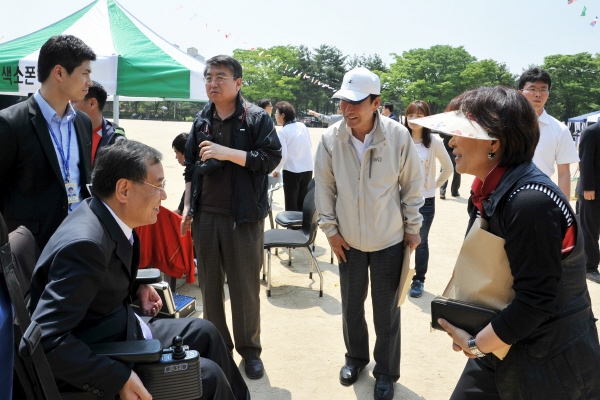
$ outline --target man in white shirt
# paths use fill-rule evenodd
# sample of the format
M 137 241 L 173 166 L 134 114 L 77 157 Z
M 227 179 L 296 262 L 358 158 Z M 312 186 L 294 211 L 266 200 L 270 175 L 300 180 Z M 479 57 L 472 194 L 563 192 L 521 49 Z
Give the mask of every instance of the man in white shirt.
M 538 115 L 540 138 L 534 154 L 533 161 L 540 170 L 551 177 L 555 173 L 554 165 L 557 164 L 558 180 L 558 186 L 568 199 L 570 196 L 570 163 L 580 162 L 575 144 L 567 127 L 549 114 L 543 109 L 549 97 L 551 85 L 551 78 L 547 72 L 539 68 L 535 67 L 524 72 L 519 79 L 519 90 L 530 102 Z

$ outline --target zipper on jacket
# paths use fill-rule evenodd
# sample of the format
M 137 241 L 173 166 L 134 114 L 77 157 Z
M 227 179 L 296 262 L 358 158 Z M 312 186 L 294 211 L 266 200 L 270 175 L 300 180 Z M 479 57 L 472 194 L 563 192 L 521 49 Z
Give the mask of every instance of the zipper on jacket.
M 370 152 L 369 170 L 369 179 L 371 179 L 371 173 L 373 157 L 373 149 L 371 149 Z

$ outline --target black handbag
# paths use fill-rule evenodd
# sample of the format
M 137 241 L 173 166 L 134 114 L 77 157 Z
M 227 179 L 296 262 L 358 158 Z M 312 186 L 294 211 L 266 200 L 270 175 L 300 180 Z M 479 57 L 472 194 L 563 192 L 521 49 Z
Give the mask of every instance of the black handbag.
M 500 314 L 500 310 L 490 307 L 448 298 L 442 296 L 438 296 L 431 301 L 431 328 L 443 331 L 445 331 L 443 327 L 438 323 L 438 319 L 442 318 L 457 327 L 464 330 L 474 336 L 487 326 L 493 318 Z

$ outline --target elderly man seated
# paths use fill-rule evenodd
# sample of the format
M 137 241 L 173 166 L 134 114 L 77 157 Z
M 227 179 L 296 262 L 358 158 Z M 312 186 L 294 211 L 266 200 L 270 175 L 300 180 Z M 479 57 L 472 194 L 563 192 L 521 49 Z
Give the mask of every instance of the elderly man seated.
M 43 250 L 32 277 L 30 310 L 33 319 L 40 324 L 43 332 L 42 345 L 51 368 L 59 384 L 66 384 L 97 394 L 99 398 L 146 399 L 152 398 L 137 375 L 128 365 L 90 351 L 90 344 L 129 340 L 159 339 L 164 347 L 170 347 L 173 337 L 180 335 L 190 348 L 199 352 L 202 358 L 203 399 L 250 399 L 248 389 L 221 336 L 211 323 L 202 319 L 165 319 L 138 317 L 130 306 L 131 299 L 137 297 L 145 314 L 154 318 L 162 306 L 160 297 L 150 285 L 134 286 L 133 281 L 137 274 L 139 255 L 139 241 L 133 228 L 156 222 L 161 201 L 166 199 L 164 176 L 160 152 L 136 141 L 125 141 L 101 149 L 96 160 L 92 180 L 94 197 L 86 200 L 63 222 Z

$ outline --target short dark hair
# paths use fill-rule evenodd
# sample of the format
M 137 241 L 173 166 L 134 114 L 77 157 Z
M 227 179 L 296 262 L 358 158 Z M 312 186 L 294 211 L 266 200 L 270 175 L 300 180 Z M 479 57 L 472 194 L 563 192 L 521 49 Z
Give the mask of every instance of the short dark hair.
M 88 93 L 85 97 L 85 100 L 89 100 L 91 98 L 95 98 L 98 102 L 98 107 L 101 113 L 106 102 L 108 96 L 106 91 L 103 86 L 99 83 L 94 80 L 92 86 L 88 88 Z
M 294 121 L 296 117 L 296 113 L 294 108 L 289 102 L 283 101 L 279 101 L 279 102 L 275 104 L 275 109 L 280 112 L 279 113 L 284 115 L 284 122 Z
M 421 100 L 417 100 L 410 103 L 407 107 L 405 113 L 406 117 L 410 114 L 415 114 L 422 113 L 424 117 L 431 115 L 430 108 L 427 102 Z M 431 131 L 429 128 L 423 127 L 422 132 L 422 144 L 427 148 L 429 148 L 431 144 Z M 408 118 L 405 118 L 404 121 L 404 125 L 409 131 L 412 137 L 412 130 L 408 123 Z
M 185 153 L 185 146 L 187 142 L 189 135 L 189 133 L 181 133 L 175 137 L 172 143 L 172 148 L 181 153 Z
M 533 82 L 540 81 L 548 84 L 548 89 L 552 88 L 551 87 L 551 78 L 549 74 L 544 70 L 538 67 L 534 67 L 527 70 L 523 72 L 519 79 L 518 84 L 518 89 L 522 90 L 527 82 Z
M 159 163 L 162 158 L 162 154 L 155 149 L 142 143 L 131 140 L 117 141 L 114 145 L 101 147 L 95 161 L 92 176 L 92 187 L 93 195 L 103 200 L 110 198 L 115 192 L 117 182 L 121 179 L 126 179 L 138 181 L 145 181 L 147 174 L 147 162 L 151 165 Z
M 237 60 L 230 56 L 224 55 L 217 55 L 207 60 L 203 74 L 205 77 L 210 66 L 224 66 L 228 68 L 231 72 L 235 80 L 236 78 L 242 78 L 242 66 Z
M 265 109 L 270 105 L 271 105 L 271 100 L 269 99 L 262 99 L 257 102 L 258 107 Z
M 383 104 L 383 108 L 387 109 L 391 112 L 393 112 L 394 106 L 391 102 L 384 102 Z
M 460 110 L 467 115 L 473 116 L 478 124 L 491 136 L 499 140 L 501 157 L 500 166 L 505 167 L 512 167 L 532 160 L 540 136 L 537 115 L 531 103 L 515 89 L 504 86 L 483 87 L 465 92 L 451 101 L 446 111 Z
M 40 50 L 38 59 L 37 74 L 38 82 L 43 83 L 49 77 L 52 69 L 57 65 L 61 65 L 69 75 L 85 61 L 96 61 L 96 55 L 91 48 L 80 39 L 71 35 L 60 35 L 54 36 L 47 40 Z

